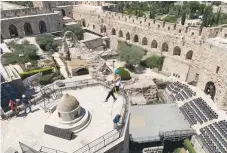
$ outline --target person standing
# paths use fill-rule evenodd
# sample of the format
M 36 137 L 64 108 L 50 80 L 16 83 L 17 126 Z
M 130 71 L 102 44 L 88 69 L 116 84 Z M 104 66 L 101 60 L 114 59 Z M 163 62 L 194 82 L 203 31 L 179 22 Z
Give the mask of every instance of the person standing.
M 17 116 L 17 108 L 16 103 L 12 100 L 10 98 L 9 102 L 10 108 L 15 116 Z
M 118 92 L 120 88 L 121 81 L 120 70 L 117 69 L 115 72 L 115 78 L 116 79 L 112 80 L 112 83 L 115 85 L 113 87 L 109 92 L 104 102 L 107 102 L 110 96 L 112 96 L 115 102 L 117 99 L 114 94 L 114 92 Z
M 30 110 L 30 112 L 32 112 L 30 102 L 29 104 L 28 98 L 24 95 L 22 95 L 22 102 L 25 108 L 25 112 L 23 113 L 27 114 L 26 110 L 27 110 L 28 107 Z

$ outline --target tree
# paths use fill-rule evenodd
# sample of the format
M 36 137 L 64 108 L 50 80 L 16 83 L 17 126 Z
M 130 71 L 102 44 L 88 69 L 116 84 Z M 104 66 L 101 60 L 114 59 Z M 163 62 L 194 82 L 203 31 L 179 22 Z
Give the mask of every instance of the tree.
M 177 18 L 175 16 L 171 16 L 170 15 L 166 16 L 163 20 L 163 21 L 172 23 L 176 23 L 177 22 Z
M 202 21 L 203 19 L 202 24 L 202 25 L 200 26 L 205 27 L 209 26 L 210 21 L 209 23 L 210 17 L 213 13 L 212 14 L 213 9 L 211 5 L 210 5 L 206 7 L 204 13 Z
M 72 31 L 74 33 L 78 40 L 82 40 L 83 39 L 83 35 L 84 31 L 81 27 L 82 26 L 76 25 L 69 25 L 65 27 L 64 26 L 63 32 L 70 31 Z
M 40 47 L 42 49 L 45 51 L 50 51 L 52 49 L 52 45 L 54 41 L 54 39 L 53 35 L 49 34 L 42 34 L 44 35 L 40 35 L 36 37 L 36 41 L 37 43 Z
M 145 54 L 146 53 L 143 48 L 133 45 L 128 45 L 127 43 L 120 41 L 118 41 L 118 47 L 117 49 L 119 53 L 120 57 L 121 60 L 126 62 L 129 65 L 134 65 L 139 64 L 141 59 Z
M 220 24 L 219 23 L 221 11 L 221 8 L 220 8 L 217 14 L 216 25 Z
M 210 19 L 210 24 L 209 22 L 210 26 L 214 26 L 213 25 L 215 21 L 215 16 L 214 13 Z
M 186 12 L 183 12 L 182 14 L 181 21 L 181 25 L 184 25 L 185 24 L 186 16 Z

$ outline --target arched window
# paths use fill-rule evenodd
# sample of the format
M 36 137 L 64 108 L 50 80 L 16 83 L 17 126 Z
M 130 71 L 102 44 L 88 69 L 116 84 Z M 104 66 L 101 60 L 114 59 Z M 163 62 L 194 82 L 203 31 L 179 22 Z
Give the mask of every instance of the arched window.
M 46 25 L 47 24 L 43 21 L 40 21 L 39 23 L 39 27 L 40 33 L 44 33 L 47 32 Z
M 9 30 L 10 36 L 11 38 L 16 37 L 18 36 L 18 32 L 16 26 L 12 24 L 9 26 Z
M 139 40 L 138 35 L 135 35 L 134 38 L 134 42 L 139 42 Z
M 151 48 L 157 48 L 157 44 L 158 45 L 156 40 L 153 40 L 151 44 Z
M 142 40 L 142 45 L 147 45 L 147 38 L 145 36 Z
M 186 55 L 186 59 L 187 59 L 191 60 L 193 55 L 193 51 L 189 50 L 191 51 L 188 51 Z
M 103 32 L 106 33 L 106 26 L 104 24 L 103 28 Z
M 179 46 L 176 46 L 173 51 L 173 55 L 181 56 L 179 55 L 181 55 L 181 50 Z
M 126 35 L 126 40 L 130 40 L 130 35 L 128 31 Z
M 213 82 L 209 81 L 210 82 L 207 82 L 204 90 L 205 94 L 210 95 L 212 100 L 214 100 L 215 95 L 216 91 L 216 88 Z
M 30 23 L 26 22 L 24 25 L 24 29 L 25 35 L 32 35 L 33 33 L 32 28 Z
M 112 35 L 116 35 L 116 30 L 113 28 L 111 32 Z
M 64 9 L 61 9 L 62 15 L 63 17 L 66 16 L 65 11 Z
M 162 44 L 162 52 L 168 52 L 168 44 L 166 42 Z
M 119 33 L 119 37 L 123 37 L 123 33 L 120 29 Z

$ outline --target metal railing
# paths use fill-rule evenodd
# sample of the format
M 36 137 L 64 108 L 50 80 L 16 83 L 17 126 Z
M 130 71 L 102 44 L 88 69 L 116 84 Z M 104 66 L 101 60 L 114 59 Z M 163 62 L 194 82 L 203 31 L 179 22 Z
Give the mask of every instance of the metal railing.
M 121 124 L 120 128 L 117 130 L 113 130 L 96 139 L 88 144 L 82 147 L 74 152 L 72 153 L 91 153 L 96 152 L 105 147 L 109 144 L 115 141 L 121 137 L 123 135 L 125 127 L 125 123 L 127 120 L 129 104 L 129 99 L 127 94 L 122 88 L 122 91 L 119 91 L 119 95 L 123 96 L 123 105 L 120 114 L 122 117 L 120 124 L 121 122 Z M 69 82 L 65 82 L 65 86 L 63 87 L 57 87 L 56 89 L 54 84 L 48 86 L 47 88 L 51 88 L 52 89 L 52 93 L 51 94 L 60 92 L 61 93 L 65 90 L 70 90 L 81 89 L 90 86 L 102 85 L 103 86 L 110 89 L 110 88 L 107 83 L 96 81 L 92 79 L 86 79 L 88 80 L 75 81 Z M 40 150 L 41 152 L 48 153 L 66 153 L 61 151 L 60 151 L 43 146 L 42 146 Z M 70 88 L 66 86 L 70 84 Z M 35 98 L 34 101 L 36 101 Z

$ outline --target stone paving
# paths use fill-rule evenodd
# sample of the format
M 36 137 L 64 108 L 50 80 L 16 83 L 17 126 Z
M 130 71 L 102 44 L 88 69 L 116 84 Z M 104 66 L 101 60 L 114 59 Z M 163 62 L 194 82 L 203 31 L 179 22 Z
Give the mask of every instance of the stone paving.
M 48 113 L 44 113 L 44 111 L 36 105 L 31 108 L 35 111 L 33 113 L 29 113 L 25 118 L 21 113 L 21 117 L 13 118 L 9 120 L 1 121 L 1 139 L 2 153 L 10 147 L 15 149 L 21 153 L 19 142 L 21 142 L 37 150 L 39 150 L 41 146 L 45 146 L 51 148 L 67 152 L 72 152 L 92 141 L 109 132 L 113 130 L 113 119 L 116 114 L 120 113 L 122 108 L 123 102 L 123 98 L 119 95 L 117 96 L 117 100 L 113 105 L 113 101 L 111 97 L 108 102 L 103 102 L 108 92 L 104 87 L 98 86 L 87 88 L 77 90 L 70 90 L 64 91 L 75 96 L 79 101 L 81 106 L 88 110 L 91 114 L 91 121 L 89 125 L 82 131 L 78 133 L 76 138 L 70 141 L 44 134 L 43 132 L 45 124 L 48 124 L 48 120 L 52 115 Z

